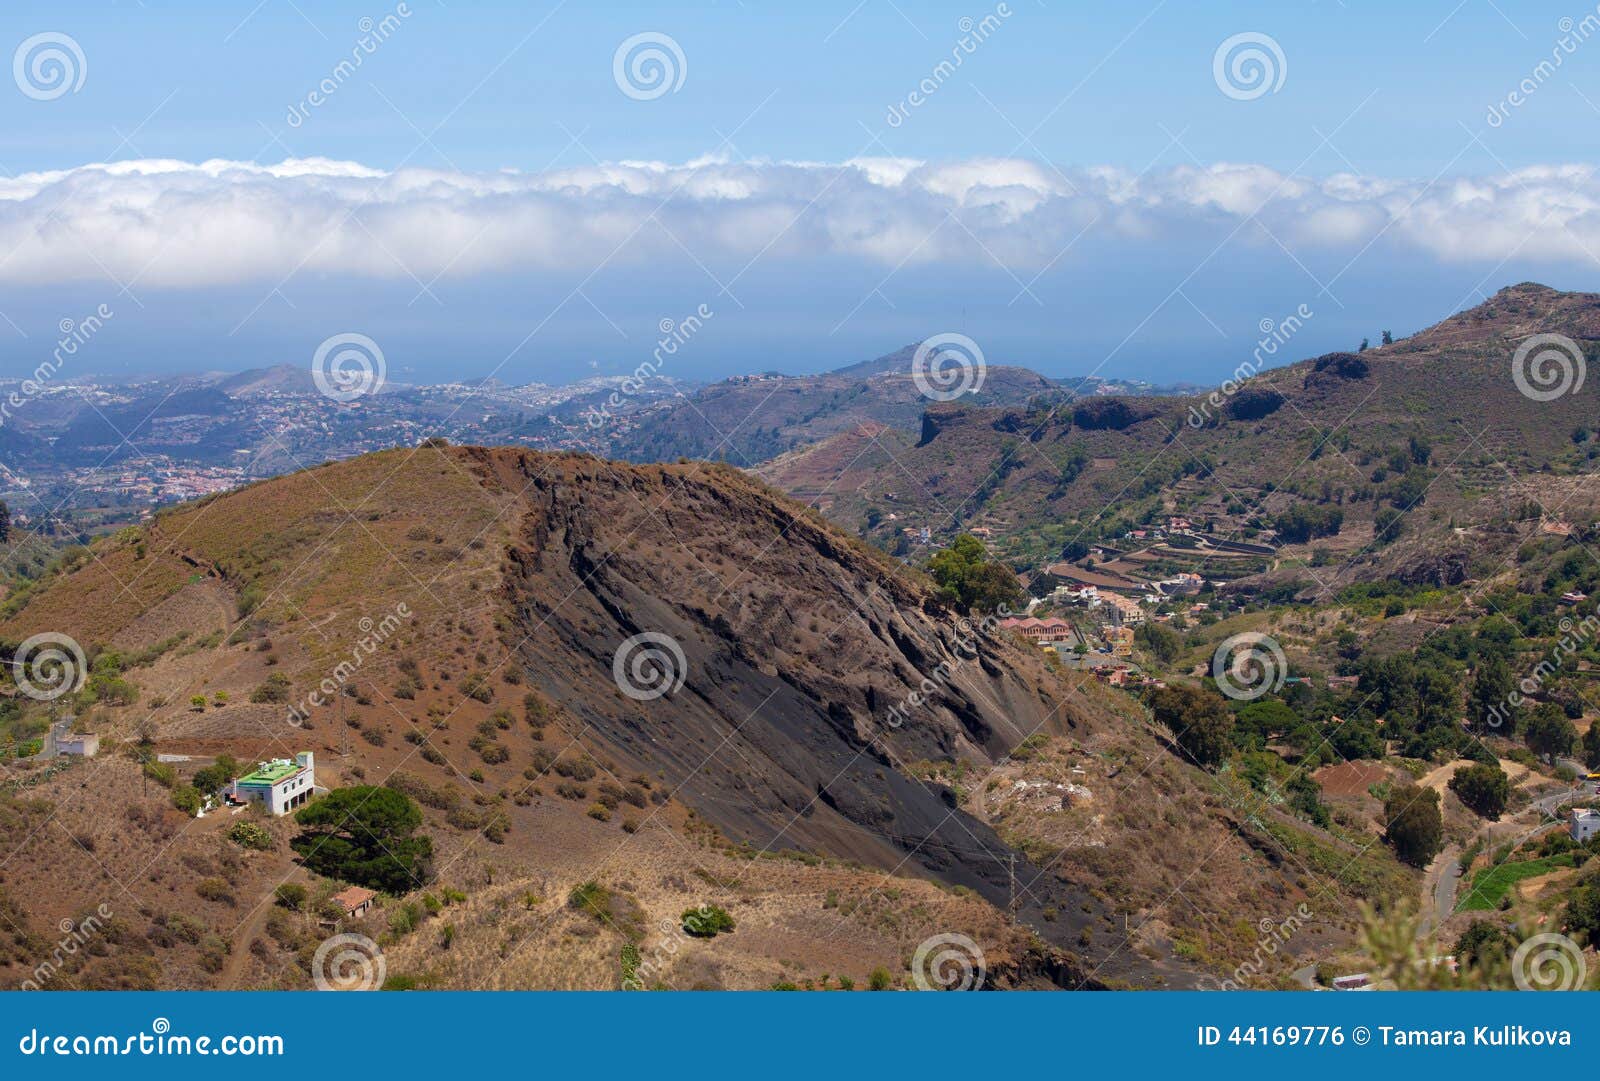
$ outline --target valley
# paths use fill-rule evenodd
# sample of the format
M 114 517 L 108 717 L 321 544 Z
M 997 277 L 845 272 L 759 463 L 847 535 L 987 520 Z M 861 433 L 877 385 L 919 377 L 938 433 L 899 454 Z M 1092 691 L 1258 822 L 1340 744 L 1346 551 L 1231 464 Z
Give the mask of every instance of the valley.
M 923 986 L 935 955 L 996 988 L 1330 987 L 1361 974 L 1375 984 L 1506 986 L 1512 939 L 1529 927 L 1600 928 L 1592 845 L 1572 811 L 1600 803 L 1586 772 L 1600 766 L 1597 530 L 1594 409 L 1583 392 L 1530 398 L 1510 375 L 1520 340 L 1558 334 L 1587 353 L 1600 343 L 1600 297 L 1523 284 L 1409 338 L 1278 367 L 1208 396 L 1049 380 L 1021 369 L 989 367 L 981 396 L 930 403 L 902 367 L 909 351 L 819 377 L 755 376 L 660 394 L 596 438 L 575 395 L 537 422 L 545 447 L 465 445 L 428 420 L 406 420 L 389 450 L 276 438 L 340 460 L 268 470 L 196 500 L 31 518 L 15 503 L 0 639 L 11 662 L 0 706 L 0 911 L 12 935 L 3 978 L 37 982 L 57 928 L 92 928 L 86 948 L 44 974 L 58 987 L 306 987 L 330 933 L 373 942 L 392 988 L 886 988 Z M 284 818 L 229 799 L 248 767 L 311 754 L 316 798 Z M 257 395 L 301 394 L 273 374 L 191 393 L 228 418 L 199 439 L 233 456 Z M 67 652 L 65 689 L 41 694 L 40 635 Z M 94 738 L 95 751 L 58 753 L 72 735 Z M 489 421 L 484 442 L 518 442 Z

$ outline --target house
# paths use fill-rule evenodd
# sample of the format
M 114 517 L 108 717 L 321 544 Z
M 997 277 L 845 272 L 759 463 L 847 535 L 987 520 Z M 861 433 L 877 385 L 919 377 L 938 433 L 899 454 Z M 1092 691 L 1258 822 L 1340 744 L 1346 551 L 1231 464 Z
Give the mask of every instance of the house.
M 1199 575 L 1189 572 L 1181 572 L 1172 578 L 1166 579 L 1157 583 L 1158 587 L 1168 595 L 1193 595 L 1199 593 L 1204 584 L 1204 579 Z
M 347 918 L 358 918 L 367 912 L 376 896 L 374 891 L 356 886 L 352 886 L 332 896 L 331 900 L 340 905 Z
M 1120 657 L 1131 656 L 1134 642 L 1134 631 L 1128 626 L 1113 626 L 1104 628 L 1103 637 L 1111 649 L 1113 656 Z
M 1570 836 L 1575 842 L 1583 843 L 1600 833 L 1600 812 L 1592 809 L 1576 808 L 1571 811 Z
M 72 755 L 86 757 L 93 757 L 97 754 L 99 738 L 97 734 L 83 733 L 79 734 L 67 734 L 56 737 L 56 748 L 59 755 Z
M 272 815 L 281 816 L 306 803 L 312 795 L 315 784 L 313 754 L 308 751 L 298 752 L 294 760 L 282 759 L 265 762 L 252 772 L 234 781 L 229 790 L 230 797 L 237 802 L 259 802 Z
M 1074 627 L 1069 621 L 1056 618 L 1008 618 L 1000 622 L 1001 627 L 1022 635 L 1037 644 L 1052 642 L 1065 642 L 1069 644 L 1075 644 L 1077 637 Z
M 1112 606 L 1115 621 L 1120 624 L 1131 626 L 1145 622 L 1145 614 L 1139 603 L 1131 598 L 1109 592 L 1105 598 Z

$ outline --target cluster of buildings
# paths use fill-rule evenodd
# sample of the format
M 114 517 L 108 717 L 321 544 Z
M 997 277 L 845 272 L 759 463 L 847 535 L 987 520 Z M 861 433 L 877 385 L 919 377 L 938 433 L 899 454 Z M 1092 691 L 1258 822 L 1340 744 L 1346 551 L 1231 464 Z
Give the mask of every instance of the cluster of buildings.
M 1164 681 L 1149 677 L 1130 661 L 1121 660 L 1132 655 L 1134 631 L 1132 625 L 1096 625 L 1096 632 L 1103 644 L 1091 651 L 1085 637 L 1075 621 L 1058 617 L 1013 617 L 1001 621 L 1000 626 L 1052 653 L 1068 668 L 1088 670 L 1099 680 L 1113 686 L 1132 688 L 1164 685 Z

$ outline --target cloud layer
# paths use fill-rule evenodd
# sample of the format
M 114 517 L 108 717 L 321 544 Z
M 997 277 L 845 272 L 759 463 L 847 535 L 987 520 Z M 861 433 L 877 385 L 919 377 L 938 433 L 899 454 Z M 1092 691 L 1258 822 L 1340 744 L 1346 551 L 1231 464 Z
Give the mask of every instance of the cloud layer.
M 1591 165 L 1544 165 L 1494 177 L 1418 180 L 1336 175 L 1318 179 L 1290 177 L 1258 164 L 1186 166 L 1141 175 L 1111 167 L 1062 170 L 1034 161 L 1003 158 L 931 163 L 899 159 L 861 159 L 842 163 L 697 161 L 684 164 L 625 162 L 543 172 L 464 173 L 422 169 L 384 171 L 349 162 L 307 158 L 270 165 L 225 161 L 127 161 L 0 179 L 0 283 L 48 284 L 105 279 L 167 287 L 279 281 L 299 273 L 421 279 L 546 270 L 586 274 L 598 267 L 693 259 L 724 268 L 839 257 L 890 268 L 931 264 L 1000 266 L 1025 279 L 1107 245 L 1156 253 L 1175 241 L 1254 243 L 1355 256 L 1380 238 L 1443 261 L 1492 264 L 1520 256 L 1600 263 L 1600 184 Z

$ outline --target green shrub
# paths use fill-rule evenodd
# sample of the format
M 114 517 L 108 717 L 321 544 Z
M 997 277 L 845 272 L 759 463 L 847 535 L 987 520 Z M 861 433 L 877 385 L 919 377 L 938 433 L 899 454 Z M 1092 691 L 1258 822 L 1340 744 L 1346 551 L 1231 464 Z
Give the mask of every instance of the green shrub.
M 227 838 L 242 847 L 264 851 L 269 850 L 274 846 L 271 834 L 258 824 L 246 821 L 240 821 L 231 826 L 227 832 Z
M 713 938 L 719 933 L 734 931 L 735 922 L 725 909 L 715 905 L 704 905 L 697 909 L 686 910 L 682 915 L 682 925 L 685 933 L 698 938 Z

